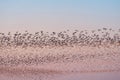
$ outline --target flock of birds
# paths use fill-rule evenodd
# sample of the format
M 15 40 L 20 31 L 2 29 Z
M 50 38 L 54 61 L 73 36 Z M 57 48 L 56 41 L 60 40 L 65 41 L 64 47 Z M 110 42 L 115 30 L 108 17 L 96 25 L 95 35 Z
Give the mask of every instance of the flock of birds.
M 8 47 L 13 47 L 15 48 L 20 47 L 24 49 L 24 48 L 31 47 L 35 48 L 36 47 L 40 48 L 51 47 L 72 47 L 77 46 L 84 47 L 82 46 L 95 47 L 101 47 L 99 46 L 108 47 L 112 45 L 119 46 L 120 46 L 120 29 L 115 31 L 115 30 L 104 28 L 102 29 L 95 30 L 89 31 L 85 30 L 81 31 L 76 30 L 72 33 L 70 35 L 69 30 L 57 33 L 56 32 L 52 32 L 51 34 L 47 32 L 42 32 L 44 31 L 37 32 L 33 34 L 31 34 L 27 31 L 26 31 L 23 33 L 16 32 L 15 34 L 11 34 L 10 31 L 8 34 L 0 33 L 0 50 L 5 49 Z M 68 54 L 58 55 L 56 56 L 52 55 L 40 56 L 39 54 L 33 55 L 18 55 L 10 56 L 9 54 L 1 53 L 0 56 L 0 65 L 8 65 L 10 66 L 22 64 L 28 65 L 35 64 L 37 65 L 38 64 L 54 62 L 63 62 L 67 61 L 67 62 L 76 60 L 77 59 L 83 60 L 84 59 L 89 58 L 93 58 L 97 56 L 97 57 L 104 56 L 103 54 L 96 54 L 92 55 L 92 54 L 87 55 L 75 54 L 76 55 Z M 3 54 L 5 55 L 2 55 Z
M 39 31 L 41 32 L 36 32 L 33 34 L 31 34 L 27 31 L 26 31 L 23 33 L 16 32 L 15 34 L 11 34 L 10 31 L 8 34 L 0 33 L 0 47 L 17 47 L 19 46 L 23 48 L 28 47 L 38 47 L 42 48 L 45 47 L 49 47 L 66 46 L 72 46 L 70 47 L 75 46 L 104 46 L 115 45 L 119 46 L 120 44 L 120 29 L 117 31 L 110 29 L 105 28 L 96 30 L 89 31 L 85 30 L 81 31 L 75 30 L 72 34 L 68 34 L 69 30 L 57 33 L 56 32 L 52 32 L 51 34 L 47 32 Z

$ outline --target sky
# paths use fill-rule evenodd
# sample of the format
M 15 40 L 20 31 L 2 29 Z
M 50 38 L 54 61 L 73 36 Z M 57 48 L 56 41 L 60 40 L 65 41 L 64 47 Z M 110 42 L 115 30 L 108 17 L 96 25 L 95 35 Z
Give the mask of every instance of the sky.
M 42 30 L 47 31 L 60 31 L 68 29 L 72 30 L 81 29 L 96 29 L 104 27 L 113 28 L 120 28 L 120 0 L 0 0 L 0 32 L 17 31 L 26 31 L 24 30 L 33 31 L 38 31 Z

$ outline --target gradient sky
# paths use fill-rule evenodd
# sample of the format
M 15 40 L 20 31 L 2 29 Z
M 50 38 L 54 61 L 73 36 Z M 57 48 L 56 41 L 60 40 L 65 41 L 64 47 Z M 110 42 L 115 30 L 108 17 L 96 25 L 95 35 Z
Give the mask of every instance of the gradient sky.
M 104 27 L 119 28 L 120 28 L 120 0 L 0 0 L 0 31 L 4 32 L 7 31 L 22 31 L 26 30 L 33 31 L 38 31 L 42 30 L 49 31 L 60 31 L 66 29 L 86 29 L 90 28 L 91 29 Z

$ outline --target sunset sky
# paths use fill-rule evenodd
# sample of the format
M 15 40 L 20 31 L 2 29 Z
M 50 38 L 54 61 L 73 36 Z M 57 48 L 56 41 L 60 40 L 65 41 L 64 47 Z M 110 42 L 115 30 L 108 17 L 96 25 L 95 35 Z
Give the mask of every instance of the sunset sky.
M 120 28 L 120 0 L 0 0 L 0 32 L 17 31 L 22 31 L 26 30 L 33 31 L 38 31 L 42 30 L 49 31 L 59 31 L 69 29 L 75 30 L 76 29 L 91 29 L 104 27 L 115 28 Z

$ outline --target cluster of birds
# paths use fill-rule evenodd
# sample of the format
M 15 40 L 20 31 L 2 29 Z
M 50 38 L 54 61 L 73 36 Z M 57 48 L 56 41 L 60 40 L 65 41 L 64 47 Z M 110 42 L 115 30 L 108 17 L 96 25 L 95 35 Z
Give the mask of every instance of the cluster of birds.
M 13 34 L 12 34 L 9 32 L 8 34 L 0 33 L 0 47 L 16 47 L 20 46 L 24 48 L 25 47 L 37 47 L 35 46 L 42 48 L 47 46 L 51 47 L 62 46 L 77 46 L 75 45 L 80 46 L 102 46 L 115 45 L 119 46 L 120 44 L 120 29 L 117 31 L 115 31 L 111 29 L 103 28 L 104 29 L 93 30 L 89 31 L 85 30 L 82 31 L 76 30 L 71 34 L 68 34 L 69 30 L 61 32 L 56 33 L 56 32 L 49 33 L 47 32 L 42 31 L 38 32 L 36 32 L 33 34 L 31 34 L 27 31 L 26 31 L 23 33 L 17 32 Z
M 16 56 L 18 55 L 13 56 L 7 55 L 6 57 L 0 56 L 0 65 L 9 66 L 17 66 L 22 64 L 23 65 L 38 65 L 46 63 L 60 63 L 65 62 L 63 63 L 67 62 L 68 64 L 68 62 L 81 61 L 87 59 L 99 57 L 106 55 L 104 54 L 105 55 L 101 54 L 88 54 L 84 55 L 78 54 L 71 55 L 73 54 L 66 54 L 68 55 L 62 54 L 64 55 L 53 56 L 55 55 L 48 55 L 44 56 L 36 55 L 31 55 L 25 56 L 27 55 L 22 55 Z
M 65 46 L 69 47 L 80 46 L 91 46 L 95 47 L 104 46 L 109 46 L 113 45 L 120 46 L 120 29 L 115 31 L 115 30 L 104 28 L 102 29 L 94 30 L 90 31 L 84 30 L 83 31 L 75 30 L 72 34 L 69 30 L 57 33 L 55 32 L 50 33 L 41 31 L 40 32 L 36 32 L 33 34 L 31 34 L 27 31 L 26 31 L 23 33 L 16 32 L 15 34 L 11 34 L 10 31 L 8 34 L 0 33 L 0 48 L 1 46 L 4 50 L 7 47 L 20 47 L 24 48 L 29 47 L 38 47 L 42 48 L 47 47 L 54 47 Z M 0 65 L 8 65 L 12 66 L 22 64 L 26 65 L 37 64 L 35 65 L 46 63 L 55 62 L 53 63 L 62 62 L 72 62 L 76 60 L 83 60 L 87 58 L 94 58 L 104 56 L 103 54 L 94 54 L 96 55 L 90 54 L 85 55 L 77 54 L 74 55 L 70 54 L 63 54 L 55 56 L 53 55 L 48 55 L 44 56 L 38 55 L 27 55 L 29 56 L 23 55 L 16 55 L 12 56 L 5 54 L 5 57 L 4 55 L 0 55 Z

